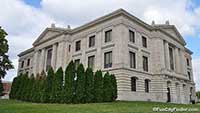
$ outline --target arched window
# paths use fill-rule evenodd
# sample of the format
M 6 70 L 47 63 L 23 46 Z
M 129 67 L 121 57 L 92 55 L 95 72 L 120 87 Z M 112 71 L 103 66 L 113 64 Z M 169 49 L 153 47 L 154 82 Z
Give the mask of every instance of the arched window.
M 137 88 L 136 82 L 138 78 L 136 77 L 131 77 L 131 91 L 136 91 L 136 86 Z
M 145 92 L 148 93 L 149 93 L 149 84 L 150 80 L 149 79 L 145 79 Z

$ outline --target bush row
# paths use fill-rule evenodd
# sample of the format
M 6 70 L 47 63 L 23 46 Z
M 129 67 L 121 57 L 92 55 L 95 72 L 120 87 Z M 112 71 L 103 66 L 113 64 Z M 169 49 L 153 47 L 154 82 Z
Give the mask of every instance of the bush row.
M 108 72 L 103 75 L 101 70 L 97 70 L 94 74 L 92 69 L 87 67 L 86 71 L 81 63 L 76 70 L 75 65 L 73 61 L 71 61 L 64 72 L 63 72 L 62 68 L 59 68 L 55 73 L 52 68 L 49 68 L 47 75 L 43 72 L 35 77 L 32 74 L 30 77 L 26 74 L 20 75 L 14 78 L 11 90 L 10 97 L 11 99 L 15 99 L 25 101 L 35 102 L 48 103 L 81 103 L 102 102 L 109 102 L 114 101 L 117 97 L 117 85 L 115 76 L 112 73 L 111 76 Z

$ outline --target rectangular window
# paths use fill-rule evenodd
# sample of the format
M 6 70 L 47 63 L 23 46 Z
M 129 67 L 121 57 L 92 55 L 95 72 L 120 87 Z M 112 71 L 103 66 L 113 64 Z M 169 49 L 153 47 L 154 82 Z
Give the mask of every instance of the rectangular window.
M 142 43 L 143 47 L 147 48 L 147 38 L 143 36 L 142 37 Z
M 21 64 L 21 68 L 25 67 L 24 66 L 24 61 L 22 61 Z
M 48 70 L 51 66 L 52 53 L 52 49 L 48 49 L 50 50 L 47 50 L 47 54 L 46 65 L 46 71 L 48 71 Z
M 136 62 L 135 53 L 131 52 L 129 52 L 130 60 L 130 68 L 136 68 Z
M 106 31 L 105 34 L 105 42 L 110 42 L 112 39 L 112 30 L 108 30 L 110 31 Z
M 130 42 L 135 43 L 135 32 L 134 32 L 130 30 L 129 31 L 129 38 Z
M 112 51 L 104 53 L 104 68 L 107 68 L 112 67 Z
M 191 79 L 191 74 L 188 70 L 188 77 L 190 81 Z
M 147 78 L 145 81 L 145 92 L 148 93 L 149 93 L 149 80 Z
M 95 56 L 92 56 L 88 57 L 88 67 L 93 69 L 94 68 Z
M 71 45 L 70 44 L 68 50 L 70 53 L 71 49 Z
M 80 63 L 80 59 L 76 59 L 75 62 L 75 69 L 77 69 Z
M 28 59 L 27 62 L 27 66 L 31 65 L 30 64 L 30 59 Z
M 95 46 L 95 35 L 90 37 L 89 38 L 89 47 L 91 47 Z
M 186 59 L 187 63 L 187 66 L 190 66 L 190 62 L 188 58 Z
M 131 77 L 131 91 L 136 91 L 136 79 L 138 78 L 134 77 Z
M 148 72 L 148 57 L 144 56 L 143 57 L 143 70 L 147 72 Z
M 81 41 L 77 41 L 75 47 L 75 51 L 79 51 L 81 48 Z
M 171 47 L 169 47 L 169 51 L 170 61 L 170 69 L 173 70 L 174 70 L 174 61 L 173 48 Z

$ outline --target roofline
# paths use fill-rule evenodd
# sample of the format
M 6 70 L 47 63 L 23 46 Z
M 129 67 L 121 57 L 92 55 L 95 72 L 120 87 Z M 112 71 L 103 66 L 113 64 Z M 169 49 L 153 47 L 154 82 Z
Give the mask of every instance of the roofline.
M 185 47 L 185 51 L 191 55 L 194 53 L 189 49 Z
M 19 54 L 18 53 L 18 57 L 20 57 L 28 53 L 30 53 L 34 51 L 34 48 L 33 47 L 24 51 Z

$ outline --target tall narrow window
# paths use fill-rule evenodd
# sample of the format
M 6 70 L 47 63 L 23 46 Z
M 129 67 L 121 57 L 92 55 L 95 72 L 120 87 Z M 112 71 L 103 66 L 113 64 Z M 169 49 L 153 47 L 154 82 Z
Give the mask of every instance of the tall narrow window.
M 137 78 L 135 77 L 131 77 L 131 91 L 136 91 L 136 82 Z
M 95 35 L 90 37 L 89 38 L 89 47 L 91 47 L 95 46 Z
M 190 66 L 190 62 L 188 58 L 186 59 L 187 63 L 187 66 Z
M 94 68 L 95 55 L 94 57 L 94 55 L 89 57 L 88 58 L 88 67 L 90 68 Z
M 80 63 L 80 59 L 76 59 L 75 62 L 75 69 L 77 69 Z
M 105 42 L 110 42 L 112 39 L 112 30 L 108 30 L 110 31 L 106 31 L 105 34 Z
M 148 72 L 148 57 L 144 56 L 143 57 L 143 70 L 147 72 Z
M 130 68 L 136 68 L 136 62 L 135 53 L 131 52 L 129 52 L 130 60 Z
M 107 68 L 112 67 L 112 51 L 104 53 L 104 68 Z
M 174 70 L 174 61 L 173 48 L 171 47 L 169 47 L 169 51 L 170 61 L 170 69 L 173 70 Z
M 143 36 L 142 37 L 142 43 L 143 47 L 147 48 L 147 38 Z
M 21 64 L 21 68 L 25 67 L 24 66 L 24 61 L 22 61 Z
M 27 62 L 27 66 L 31 65 L 30 64 L 30 59 L 28 59 Z
M 149 93 L 149 81 L 151 80 L 145 79 L 145 92 L 148 93 Z
M 50 50 L 47 50 L 47 54 L 46 65 L 46 71 L 48 71 L 48 70 L 51 66 L 52 53 L 52 49 L 48 49 Z
M 75 47 L 75 51 L 79 51 L 81 48 L 81 41 L 77 41 Z
M 129 38 L 130 42 L 135 43 L 135 32 L 134 32 L 130 30 L 129 31 Z
M 71 45 L 70 44 L 68 50 L 70 53 L 71 49 Z
M 188 77 L 190 81 L 191 79 L 191 74 L 188 70 Z

